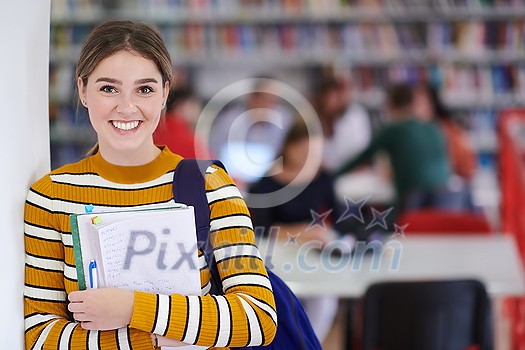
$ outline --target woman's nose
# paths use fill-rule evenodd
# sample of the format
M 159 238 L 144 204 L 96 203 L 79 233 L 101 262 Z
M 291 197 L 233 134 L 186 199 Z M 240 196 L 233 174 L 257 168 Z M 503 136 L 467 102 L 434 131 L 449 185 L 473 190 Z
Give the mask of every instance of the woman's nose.
M 126 96 L 122 96 L 119 100 L 117 104 L 116 109 L 117 113 L 122 114 L 120 115 L 128 116 L 133 114 L 137 112 L 137 107 L 132 98 Z

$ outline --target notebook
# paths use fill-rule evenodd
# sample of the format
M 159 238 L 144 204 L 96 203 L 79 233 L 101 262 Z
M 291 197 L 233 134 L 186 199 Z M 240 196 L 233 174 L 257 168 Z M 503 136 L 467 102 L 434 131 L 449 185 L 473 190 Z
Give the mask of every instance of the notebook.
M 96 261 L 97 281 L 98 287 L 114 287 L 153 293 L 168 294 L 200 295 L 201 291 L 199 269 L 197 263 L 198 252 L 193 207 L 178 205 L 165 208 L 78 214 L 71 215 L 71 227 L 77 270 L 78 280 L 80 291 L 90 287 L 90 264 Z
M 175 205 L 170 207 L 74 214 L 70 216 L 79 290 L 96 287 L 113 287 L 159 294 L 201 295 L 200 273 L 198 262 L 198 250 L 193 206 Z M 204 349 L 204 347 L 189 345 L 175 349 Z M 92 269 L 95 262 L 96 270 Z M 95 272 L 95 276 L 89 276 Z
M 89 268 L 92 261 L 96 261 L 98 283 L 100 287 L 115 287 L 154 293 L 169 294 L 174 293 L 200 295 L 200 275 L 197 263 L 198 254 L 193 207 L 180 205 L 165 208 L 78 214 L 71 215 L 72 236 L 76 262 L 79 287 L 82 291 L 89 287 Z

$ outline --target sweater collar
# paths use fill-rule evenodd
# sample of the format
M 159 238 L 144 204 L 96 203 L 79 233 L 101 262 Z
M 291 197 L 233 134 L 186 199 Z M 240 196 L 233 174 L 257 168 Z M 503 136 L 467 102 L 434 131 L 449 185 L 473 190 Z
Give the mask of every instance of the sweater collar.
M 110 181 L 124 184 L 141 183 L 153 180 L 161 176 L 174 169 L 176 165 L 182 158 L 178 155 L 173 154 L 167 147 L 161 147 L 161 152 L 155 159 L 148 163 L 137 166 L 121 166 L 110 163 L 103 158 L 99 152 L 90 157 L 89 162 L 90 160 L 93 170 L 104 178 Z

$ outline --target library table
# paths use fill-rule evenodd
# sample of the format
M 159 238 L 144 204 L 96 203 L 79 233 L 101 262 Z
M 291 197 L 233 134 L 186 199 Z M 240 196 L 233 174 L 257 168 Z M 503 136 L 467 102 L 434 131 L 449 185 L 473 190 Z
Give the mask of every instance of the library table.
M 392 281 L 415 281 L 475 278 L 484 283 L 489 294 L 494 297 L 525 295 L 525 282 L 523 268 L 513 238 L 506 234 L 484 235 L 419 235 L 411 233 L 404 236 L 399 235 L 371 244 L 358 243 L 354 255 L 337 255 L 337 244 L 330 244 L 321 250 L 315 242 L 304 244 L 295 243 L 292 239 L 288 242 L 277 242 L 270 240 L 263 240 L 258 243 L 262 256 L 268 267 L 283 279 L 298 296 L 334 295 L 345 298 L 358 298 L 364 295 L 367 288 L 375 282 Z

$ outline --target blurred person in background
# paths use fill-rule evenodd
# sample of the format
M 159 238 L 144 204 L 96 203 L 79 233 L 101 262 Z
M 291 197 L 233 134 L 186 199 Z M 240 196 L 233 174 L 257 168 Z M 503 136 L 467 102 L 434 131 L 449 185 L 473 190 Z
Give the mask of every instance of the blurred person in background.
M 275 85 L 275 80 L 270 77 L 262 76 L 254 79 L 254 85 L 246 95 L 243 101 L 229 106 L 218 115 L 211 128 L 209 136 L 210 150 L 217 155 L 225 165 L 232 177 L 240 183 L 250 184 L 256 181 L 268 170 L 280 149 L 284 137 L 294 116 L 278 95 Z
M 297 196 L 282 204 L 263 208 L 250 208 L 255 229 L 263 228 L 263 235 L 268 235 L 271 227 L 278 227 L 278 239 L 287 243 L 293 242 L 302 243 L 318 241 L 321 246 L 337 238 L 333 225 L 337 210 L 332 177 L 319 166 L 307 161 L 308 152 L 318 152 L 317 157 L 321 157 L 323 145 L 323 139 L 320 129 L 317 134 L 309 135 L 307 126 L 302 118 L 297 118 L 287 134 L 283 143 L 281 154 L 282 158 L 282 169 L 271 169 L 269 173 L 274 175 L 264 177 L 250 187 L 249 194 L 265 194 L 274 192 L 289 186 L 301 186 L 305 189 Z M 303 305 L 318 338 L 321 342 L 326 338 L 337 312 L 339 298 L 330 296 L 323 297 L 301 298 Z M 320 222 L 316 221 L 316 217 L 327 215 Z M 294 179 L 299 184 L 289 185 Z
M 312 99 L 314 106 L 322 124 L 325 139 L 323 157 L 323 167 L 330 172 L 334 172 L 348 159 L 354 156 L 364 149 L 370 141 L 372 133 L 372 127 L 370 117 L 368 113 L 364 107 L 353 100 L 351 89 L 351 81 L 346 77 L 336 77 L 330 74 L 329 76 L 321 77 L 314 89 L 314 95 Z
M 396 203 L 394 216 L 405 210 L 428 208 L 456 208 L 455 198 L 451 196 L 447 188 L 447 183 L 450 176 L 450 168 L 445 139 L 440 129 L 436 126 L 413 116 L 412 106 L 413 102 L 413 89 L 405 83 L 398 83 L 387 88 L 386 111 L 392 123 L 382 128 L 362 152 L 339 168 L 337 176 L 354 169 L 380 151 L 384 151 L 388 156 L 392 169 L 394 186 L 396 191 Z
M 200 138 L 195 134 L 195 130 L 191 121 L 196 119 L 200 113 L 201 109 L 200 102 L 191 89 L 185 86 L 171 89 L 167 102 L 167 109 L 165 118 L 159 124 L 153 136 L 156 145 L 166 145 L 171 151 L 180 155 L 185 158 L 210 158 L 211 156 L 208 150 Z
M 446 107 L 440 97 L 437 89 L 432 85 L 428 83 L 422 83 L 415 86 L 414 91 L 413 111 L 415 116 L 423 120 L 437 123 L 441 129 L 445 137 L 450 163 L 452 174 L 448 184 L 449 190 L 458 197 L 457 206 L 457 210 L 473 210 L 472 196 L 470 183 L 475 174 L 477 164 L 476 155 L 469 141 L 468 135 L 464 129 L 453 120 L 451 111 Z

